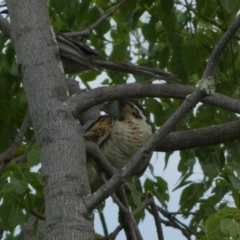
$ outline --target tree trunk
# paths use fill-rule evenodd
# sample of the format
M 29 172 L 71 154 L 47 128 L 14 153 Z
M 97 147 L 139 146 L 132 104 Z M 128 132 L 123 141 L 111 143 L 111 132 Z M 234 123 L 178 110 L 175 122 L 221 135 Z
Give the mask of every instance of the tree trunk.
M 65 104 L 68 96 L 68 92 L 63 69 L 60 60 L 56 43 L 53 39 L 54 34 L 51 30 L 46 3 L 44 0 L 24 0 L 20 1 L 8 0 L 8 6 L 12 24 L 12 35 L 11 37 L 15 47 L 20 71 L 29 106 L 30 115 L 32 120 L 40 155 L 45 197 L 45 204 L 46 228 L 45 239 L 57 240 L 66 239 L 94 239 L 93 218 L 86 210 L 84 202 L 84 196 L 88 195 L 90 191 L 85 165 L 85 148 L 80 126 L 68 111 L 69 107 Z

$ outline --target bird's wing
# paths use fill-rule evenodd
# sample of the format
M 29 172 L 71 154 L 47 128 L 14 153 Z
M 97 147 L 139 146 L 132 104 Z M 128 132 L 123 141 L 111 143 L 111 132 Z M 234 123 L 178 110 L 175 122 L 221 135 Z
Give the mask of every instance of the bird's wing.
M 113 130 L 115 120 L 114 117 L 113 117 L 109 115 L 104 115 L 106 116 L 100 116 L 86 131 L 84 135 L 84 139 L 87 141 L 91 141 L 97 143 L 98 147 L 100 145 L 109 137 Z
M 86 56 L 90 56 L 91 55 L 100 57 L 100 55 L 94 50 L 88 46 L 79 41 L 77 41 L 69 37 L 64 34 L 60 33 L 56 33 L 57 37 L 57 39 L 60 39 L 60 41 L 64 41 L 66 43 L 64 44 L 70 45 L 68 46 L 72 48 L 76 51 L 81 50 Z
M 65 70 L 70 73 L 76 71 L 75 69 L 80 72 L 85 70 L 92 69 L 98 70 L 98 68 L 93 64 L 91 60 L 88 56 L 93 55 L 97 56 L 97 54 L 94 50 L 80 42 L 75 41 L 68 37 L 63 34 L 56 33 L 56 37 L 58 44 L 60 54 Z

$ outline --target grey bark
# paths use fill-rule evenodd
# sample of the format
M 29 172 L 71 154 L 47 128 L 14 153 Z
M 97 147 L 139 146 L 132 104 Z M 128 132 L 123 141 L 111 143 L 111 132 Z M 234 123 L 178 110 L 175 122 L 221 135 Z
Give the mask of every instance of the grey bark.
M 24 0 L 20 1 L 12 0 L 7 1 L 12 24 L 12 31 L 11 38 L 15 47 L 19 67 L 22 77 L 24 90 L 25 90 L 29 106 L 29 110 L 33 125 L 39 150 L 42 165 L 43 183 L 44 182 L 46 226 L 45 239 L 57 240 L 66 239 L 94 239 L 93 220 L 92 215 L 87 212 L 83 198 L 90 192 L 85 165 L 85 149 L 80 126 L 67 109 L 65 103 L 68 97 L 64 73 L 59 60 L 59 56 L 56 43 L 53 39 L 46 3 L 44 0 Z

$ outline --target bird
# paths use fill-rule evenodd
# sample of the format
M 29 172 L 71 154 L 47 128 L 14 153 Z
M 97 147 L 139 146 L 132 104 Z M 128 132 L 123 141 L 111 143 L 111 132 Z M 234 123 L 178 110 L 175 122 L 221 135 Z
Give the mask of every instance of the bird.
M 75 40 L 71 37 L 66 34 L 55 31 L 56 38 L 59 50 L 60 57 L 66 74 L 78 74 L 91 69 L 99 71 L 104 71 L 102 70 L 121 72 L 139 75 L 145 76 L 151 78 L 169 80 L 174 80 L 178 81 L 175 75 L 159 69 L 149 67 L 141 66 L 136 65 L 131 63 L 126 63 L 114 61 L 109 60 L 102 57 L 94 50 L 88 46 L 79 41 Z M 8 9 L 3 9 L 5 10 L 0 11 L 0 14 L 7 14 L 9 13 Z
M 90 141 L 96 143 L 102 153 L 113 167 L 116 169 L 121 169 L 130 161 L 135 154 L 148 140 L 152 134 L 152 127 L 147 117 L 144 109 L 138 99 L 131 98 L 127 99 L 123 99 L 119 100 L 119 113 L 117 118 L 110 115 L 104 115 L 99 117 L 86 131 L 84 135 L 85 141 Z M 87 171 L 90 185 L 92 192 L 96 191 L 102 184 L 91 158 L 87 157 Z M 139 177 L 143 173 L 147 166 L 138 166 L 140 167 L 135 174 Z
M 145 76 L 150 78 L 161 79 L 176 79 L 174 75 L 162 70 L 149 67 L 141 66 L 136 65 L 131 63 L 126 63 L 114 61 L 109 60 L 102 57 L 94 50 L 88 46 L 79 41 L 75 40 L 63 33 L 56 32 L 56 38 L 58 45 L 59 49 L 60 57 L 62 61 L 65 73 L 73 74 L 77 74 L 90 69 L 101 71 L 103 70 L 121 72 Z

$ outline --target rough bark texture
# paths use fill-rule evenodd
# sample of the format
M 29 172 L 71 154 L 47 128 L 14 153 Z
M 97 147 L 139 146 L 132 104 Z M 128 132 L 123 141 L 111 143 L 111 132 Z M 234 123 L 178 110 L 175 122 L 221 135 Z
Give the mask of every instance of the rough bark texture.
M 72 116 L 67 109 L 66 105 L 67 95 L 67 88 L 62 67 L 59 61 L 59 56 L 56 43 L 53 39 L 45 0 L 24 0 L 20 1 L 14 0 L 8 0 L 8 6 L 12 24 L 12 38 L 16 51 L 19 67 L 22 77 L 24 87 L 29 105 L 30 114 L 34 128 L 42 165 L 42 171 L 45 195 L 46 219 L 46 226 L 45 239 L 57 240 L 66 239 L 94 239 L 93 222 L 92 215 L 87 213 L 83 199 L 83 197 L 89 194 L 89 185 L 87 181 L 87 175 L 85 167 L 85 148 L 80 127 L 76 120 Z

